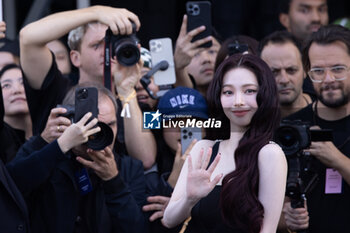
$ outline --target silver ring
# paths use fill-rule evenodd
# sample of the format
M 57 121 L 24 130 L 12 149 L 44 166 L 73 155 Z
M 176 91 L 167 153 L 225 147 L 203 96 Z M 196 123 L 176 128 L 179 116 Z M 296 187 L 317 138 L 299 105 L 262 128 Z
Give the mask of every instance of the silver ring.
M 60 132 L 60 126 L 58 124 L 57 129 L 57 131 Z

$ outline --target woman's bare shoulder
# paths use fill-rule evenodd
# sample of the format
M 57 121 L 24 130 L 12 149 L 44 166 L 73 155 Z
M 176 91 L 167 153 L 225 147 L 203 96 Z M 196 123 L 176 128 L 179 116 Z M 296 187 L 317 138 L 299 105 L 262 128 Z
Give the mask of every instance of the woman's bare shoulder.
M 199 141 L 195 144 L 195 147 L 203 147 L 207 148 L 208 147 L 212 147 L 215 143 L 216 141 L 204 139 Z
M 199 141 L 193 146 L 193 147 L 190 153 L 190 154 L 196 158 L 199 154 L 199 152 L 203 149 L 205 153 L 208 149 L 213 147 L 216 141 L 204 139 Z
M 267 163 L 271 164 L 278 163 L 286 163 L 286 160 L 285 155 L 281 147 L 277 144 L 273 142 L 269 142 L 271 143 L 267 144 L 260 149 L 259 154 L 259 163 Z

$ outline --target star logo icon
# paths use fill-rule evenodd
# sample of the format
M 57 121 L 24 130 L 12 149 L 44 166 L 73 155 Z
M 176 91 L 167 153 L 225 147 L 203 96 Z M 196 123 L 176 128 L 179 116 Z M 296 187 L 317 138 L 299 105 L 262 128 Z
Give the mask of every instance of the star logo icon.
M 153 117 L 151 121 L 152 122 L 157 119 L 158 119 L 159 116 L 160 118 L 161 114 L 161 112 L 160 114 L 158 109 L 156 112 L 151 114 Z
M 156 112 L 144 112 L 143 115 L 144 120 L 143 124 L 143 128 L 146 129 L 160 129 L 161 127 L 161 121 L 160 119 L 162 114 L 161 114 L 158 109 Z

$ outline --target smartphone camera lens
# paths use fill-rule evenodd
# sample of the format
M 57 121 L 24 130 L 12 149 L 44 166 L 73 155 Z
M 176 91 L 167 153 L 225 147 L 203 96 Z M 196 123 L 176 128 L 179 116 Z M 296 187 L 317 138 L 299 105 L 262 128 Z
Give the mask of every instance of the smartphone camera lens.
M 188 138 L 187 135 L 184 135 L 183 138 L 184 139 L 186 140 Z
M 81 99 L 87 99 L 88 95 L 88 93 L 87 89 L 84 88 L 82 89 L 78 92 L 78 98 Z
M 196 5 L 191 5 L 188 10 L 189 10 L 190 14 L 194 16 L 199 15 L 200 11 L 199 13 L 200 9 L 199 6 L 195 4 Z
M 193 8 L 193 5 L 191 4 L 190 3 L 188 8 L 191 9 Z
M 190 132 L 188 133 L 189 137 L 192 137 L 192 132 Z

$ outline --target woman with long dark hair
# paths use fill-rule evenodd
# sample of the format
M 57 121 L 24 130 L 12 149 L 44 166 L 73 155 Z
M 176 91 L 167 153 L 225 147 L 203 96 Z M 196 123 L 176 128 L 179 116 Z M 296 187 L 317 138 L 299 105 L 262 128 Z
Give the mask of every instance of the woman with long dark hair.
M 254 55 L 235 54 L 227 59 L 220 65 L 208 90 L 208 105 L 213 117 L 222 121 L 221 129 L 209 131 L 209 139 L 223 139 L 221 140 L 201 140 L 193 148 L 184 165 L 169 204 L 166 208 L 162 222 L 167 227 L 174 227 L 190 216 L 193 217 L 186 232 L 224 232 L 271 233 L 276 231 L 283 204 L 287 172 L 287 165 L 285 157 L 280 147 L 272 141 L 274 129 L 278 126 L 280 117 L 276 86 L 273 76 L 269 68 L 261 59 Z

